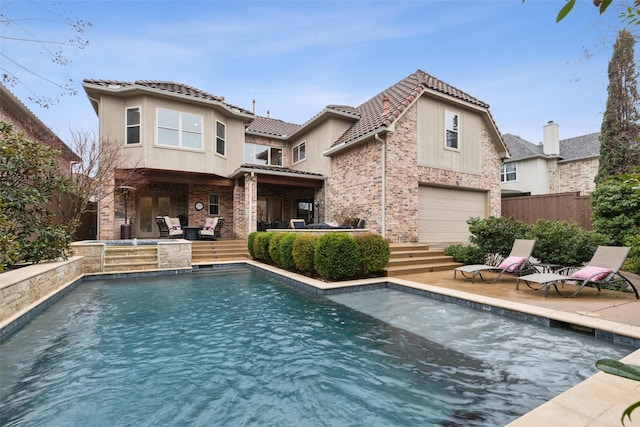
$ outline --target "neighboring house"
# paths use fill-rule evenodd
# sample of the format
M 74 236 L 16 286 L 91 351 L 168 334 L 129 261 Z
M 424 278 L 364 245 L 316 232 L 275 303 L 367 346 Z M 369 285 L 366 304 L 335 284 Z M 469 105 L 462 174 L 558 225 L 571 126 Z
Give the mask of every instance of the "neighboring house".
M 244 238 L 263 223 L 285 222 L 293 218 L 303 218 L 309 222 L 331 221 L 341 212 L 348 211 L 366 220 L 366 227 L 392 241 L 419 242 L 438 244 L 468 241 L 468 217 L 500 215 L 500 185 L 498 173 L 502 160 L 508 157 L 507 150 L 490 113 L 487 104 L 419 70 L 357 107 L 330 105 L 301 126 L 256 115 L 252 112 L 226 103 L 224 99 L 182 84 L 154 81 L 121 82 L 104 80 L 84 80 L 83 86 L 99 118 L 101 142 L 121 144 L 128 167 L 142 171 L 147 183 L 135 189 L 129 210 L 135 237 L 158 237 L 154 220 L 157 215 L 186 216 L 190 225 L 201 225 L 208 216 L 224 216 L 223 238 Z M 100 206 L 100 239 L 118 238 L 118 218 L 123 218 L 123 197 L 116 196 Z M 118 173 L 112 182 L 104 183 L 108 190 L 118 187 Z
M 14 131 L 22 131 L 25 135 L 26 139 L 38 142 L 43 145 L 56 150 L 59 150 L 61 154 L 58 160 L 58 165 L 61 171 L 68 176 L 71 176 L 72 168 L 73 164 L 79 162 L 80 158 L 47 126 L 32 112 L 10 91 L 4 85 L 0 85 L 0 120 L 12 123 Z M 64 216 L 61 211 L 70 212 L 70 206 L 67 199 L 61 199 L 61 206 L 56 202 L 52 202 L 49 208 L 55 215 L 57 221 L 64 221 Z M 85 231 L 82 226 L 77 232 L 77 234 Z M 85 233 L 80 236 L 80 238 L 86 237 Z
M 544 136 L 543 143 L 537 145 L 510 134 L 502 135 L 512 157 L 503 161 L 501 172 L 501 185 L 503 197 L 527 195 L 537 195 L 576 192 L 586 196 L 595 190 L 595 177 L 598 171 L 600 144 L 599 140 L 600 132 L 567 139 L 559 140 L 559 126 L 551 120 L 544 128 Z

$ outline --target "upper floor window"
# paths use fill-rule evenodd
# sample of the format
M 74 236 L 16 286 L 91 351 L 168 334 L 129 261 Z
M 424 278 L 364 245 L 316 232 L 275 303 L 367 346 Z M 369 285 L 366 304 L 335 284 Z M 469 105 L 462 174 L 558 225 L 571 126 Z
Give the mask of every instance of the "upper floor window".
M 245 143 L 245 153 L 244 162 L 254 164 L 265 164 L 277 166 L 282 166 L 283 162 L 282 149 L 268 146 L 249 143 Z
M 459 115 L 448 111 L 445 114 L 445 119 L 446 139 L 445 144 L 446 148 L 459 149 Z
M 165 146 L 177 147 L 202 150 L 202 116 L 198 115 L 163 109 L 157 109 L 157 144 Z
M 219 215 L 220 210 L 219 207 L 219 195 L 211 194 L 209 197 L 209 215 L 213 215 L 215 216 Z
M 298 162 L 302 161 L 306 159 L 306 142 L 303 142 L 293 147 L 292 154 L 292 163 L 294 164 Z
M 502 164 L 500 178 L 500 182 L 512 182 L 517 180 L 517 165 L 514 161 L 510 163 L 506 163 Z
M 140 142 L 141 107 L 138 107 L 126 108 L 126 144 L 139 144 Z
M 225 157 L 226 153 L 226 125 L 216 120 L 216 153 Z

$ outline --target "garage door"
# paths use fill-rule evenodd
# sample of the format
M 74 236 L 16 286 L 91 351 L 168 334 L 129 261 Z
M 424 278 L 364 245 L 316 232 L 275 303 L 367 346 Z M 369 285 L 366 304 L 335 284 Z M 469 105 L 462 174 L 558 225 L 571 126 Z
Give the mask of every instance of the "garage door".
M 467 220 L 471 217 L 485 217 L 487 193 L 435 187 L 421 186 L 419 192 L 418 238 L 420 242 L 432 244 L 445 243 L 459 243 L 468 241 L 469 234 Z

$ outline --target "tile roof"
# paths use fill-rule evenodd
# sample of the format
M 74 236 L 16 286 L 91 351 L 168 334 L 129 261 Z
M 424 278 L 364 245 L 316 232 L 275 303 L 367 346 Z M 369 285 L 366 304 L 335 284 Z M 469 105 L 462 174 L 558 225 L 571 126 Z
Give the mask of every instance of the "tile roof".
M 103 87 L 107 89 L 113 89 L 141 87 L 188 96 L 193 98 L 222 103 L 230 109 L 241 113 L 254 115 L 253 113 L 245 109 L 226 103 L 224 97 L 216 96 L 188 85 L 167 81 L 145 80 L 138 80 L 134 82 L 128 82 L 112 80 L 90 79 L 84 79 L 82 83 Z
M 281 120 L 258 116 L 256 117 L 247 129 L 247 133 L 252 133 L 276 137 L 285 138 L 297 131 L 301 126 L 296 124 L 285 122 Z
M 353 115 L 357 120 L 332 146 L 347 143 L 390 125 L 426 90 L 432 90 L 483 108 L 489 108 L 487 104 L 448 84 L 420 70 L 417 71 L 355 108 L 346 106 L 331 106 L 326 108 L 333 108 Z M 384 100 L 388 99 L 388 111 L 384 110 Z
M 598 157 L 600 150 L 599 132 L 566 139 L 559 140 L 559 156 L 562 161 L 571 161 L 585 158 Z M 537 157 L 548 157 L 543 153 L 543 144 L 534 144 L 515 135 L 509 134 L 504 134 L 503 138 L 509 150 L 511 157 L 507 162 L 522 160 Z
M 319 173 L 311 172 L 300 170 L 293 169 L 286 167 L 261 164 L 243 163 L 237 170 L 233 172 L 230 176 L 235 176 L 243 170 L 261 171 L 270 172 L 289 174 L 293 174 L 303 176 L 319 178 L 324 178 L 324 175 Z

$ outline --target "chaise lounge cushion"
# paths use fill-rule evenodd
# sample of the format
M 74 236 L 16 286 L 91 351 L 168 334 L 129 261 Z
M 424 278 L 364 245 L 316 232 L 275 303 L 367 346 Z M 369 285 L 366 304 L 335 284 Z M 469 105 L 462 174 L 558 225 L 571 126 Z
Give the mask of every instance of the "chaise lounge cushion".
M 525 262 L 525 257 L 509 256 L 501 262 L 498 268 L 502 269 L 506 271 L 511 272 L 515 271 Z
M 572 278 L 585 280 L 587 279 L 595 281 L 599 281 L 603 279 L 613 271 L 607 268 L 594 266 L 587 266 L 573 273 L 570 277 Z

